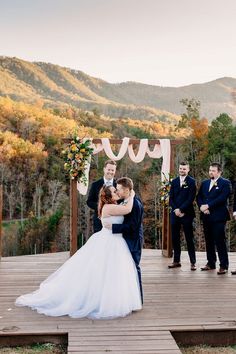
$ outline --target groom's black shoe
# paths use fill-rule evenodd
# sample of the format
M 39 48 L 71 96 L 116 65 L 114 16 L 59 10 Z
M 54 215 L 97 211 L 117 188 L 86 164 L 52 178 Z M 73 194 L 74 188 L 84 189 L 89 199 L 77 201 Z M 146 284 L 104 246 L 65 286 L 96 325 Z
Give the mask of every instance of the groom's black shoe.
M 231 272 L 232 275 L 236 275 L 236 270 L 232 271 Z
M 177 262 L 173 262 L 172 264 L 168 265 L 168 268 L 171 269 L 181 267 L 181 263 Z

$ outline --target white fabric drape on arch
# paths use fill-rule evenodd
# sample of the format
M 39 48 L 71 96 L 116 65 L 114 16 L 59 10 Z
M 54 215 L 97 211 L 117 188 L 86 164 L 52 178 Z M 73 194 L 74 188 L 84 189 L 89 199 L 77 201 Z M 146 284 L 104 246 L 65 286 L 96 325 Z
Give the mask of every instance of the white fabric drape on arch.
M 94 155 L 104 150 L 108 158 L 115 161 L 121 160 L 124 156 L 128 149 L 128 154 L 131 160 L 135 163 L 140 163 L 144 158 L 146 154 L 151 158 L 163 158 L 162 165 L 161 175 L 162 181 L 165 177 L 169 178 L 170 168 L 170 161 L 171 147 L 169 139 L 159 139 L 160 144 L 155 145 L 152 151 L 149 148 L 148 143 L 148 139 L 141 139 L 140 142 L 139 149 L 136 156 L 133 150 L 133 145 L 129 144 L 130 138 L 124 137 L 118 155 L 114 154 L 111 148 L 109 138 L 101 138 L 101 143 L 96 145 L 92 144 L 94 149 L 93 153 Z M 77 183 L 77 188 L 80 194 L 86 195 L 88 188 L 88 182 L 86 187 L 83 183 Z M 85 172 L 88 181 L 89 181 L 90 160 L 87 164 Z M 88 138 L 83 139 L 88 141 Z

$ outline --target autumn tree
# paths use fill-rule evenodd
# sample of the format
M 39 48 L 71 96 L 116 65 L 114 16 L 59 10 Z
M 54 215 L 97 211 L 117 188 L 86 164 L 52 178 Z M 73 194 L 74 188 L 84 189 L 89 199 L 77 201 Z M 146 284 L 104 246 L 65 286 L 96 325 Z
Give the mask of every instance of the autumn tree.
M 208 162 L 217 161 L 221 163 L 225 171 L 225 175 L 231 179 L 234 179 L 236 175 L 236 127 L 233 123 L 232 119 L 227 113 L 223 113 L 216 118 L 216 119 L 212 121 L 210 128 L 209 126 L 208 139 L 209 143 L 208 148 Z
M 204 167 L 202 164 L 202 162 L 207 153 L 207 144 L 208 146 L 207 136 L 209 127 L 208 126 L 208 122 L 206 118 L 200 118 L 200 101 L 193 99 L 187 99 L 187 98 L 180 101 L 187 111 L 181 115 L 181 119 L 178 124 L 176 128 L 178 130 L 183 129 L 188 129 L 191 133 L 185 137 L 185 143 L 182 148 L 186 159 L 190 162 L 191 168 L 191 172 L 194 177 L 198 176 L 199 174 L 202 175 Z

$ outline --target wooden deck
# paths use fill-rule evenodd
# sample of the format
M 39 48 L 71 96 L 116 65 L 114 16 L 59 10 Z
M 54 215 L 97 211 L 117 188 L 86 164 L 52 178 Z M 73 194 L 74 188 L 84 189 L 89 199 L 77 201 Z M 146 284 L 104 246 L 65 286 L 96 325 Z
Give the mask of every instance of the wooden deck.
M 236 329 L 236 276 L 226 275 L 218 276 L 215 271 L 201 272 L 199 267 L 205 264 L 205 253 L 197 253 L 198 265 L 198 271 L 190 272 L 187 252 L 182 253 L 182 268 L 170 270 L 166 267 L 171 260 L 162 257 L 160 251 L 154 250 L 143 250 L 142 269 L 144 289 L 144 307 L 142 311 L 136 312 L 122 319 L 106 320 L 72 319 L 66 316 L 54 318 L 38 314 L 28 308 L 16 308 L 13 303 L 18 295 L 30 292 L 37 288 L 40 282 L 61 265 L 68 257 L 68 253 L 62 253 L 28 256 L 2 258 L 0 265 L 0 339 L 6 336 L 46 334 L 68 334 L 68 353 L 102 353 L 107 352 L 118 353 L 135 353 L 177 354 L 181 353 L 171 333 L 173 331 L 188 331 L 208 329 Z M 230 263 L 231 269 L 236 269 L 236 254 L 230 254 Z

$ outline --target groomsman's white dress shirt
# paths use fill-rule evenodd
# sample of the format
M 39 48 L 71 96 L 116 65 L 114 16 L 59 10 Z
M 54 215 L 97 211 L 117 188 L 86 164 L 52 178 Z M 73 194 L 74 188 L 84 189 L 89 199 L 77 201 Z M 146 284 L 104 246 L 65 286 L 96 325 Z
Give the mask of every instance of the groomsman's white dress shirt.
M 217 181 L 218 179 L 218 178 L 216 179 L 211 179 L 210 185 L 209 188 L 209 192 Z
M 104 184 L 107 186 L 112 186 L 113 184 L 113 179 L 109 180 L 106 180 L 103 176 L 104 182 Z
M 180 186 L 181 188 L 185 180 L 186 176 L 180 176 Z

